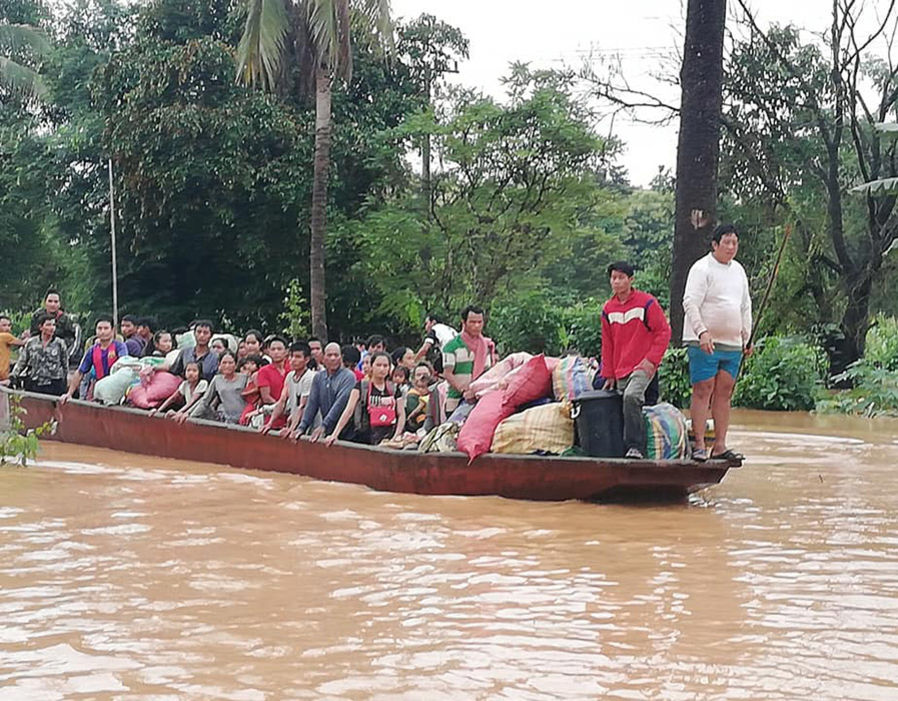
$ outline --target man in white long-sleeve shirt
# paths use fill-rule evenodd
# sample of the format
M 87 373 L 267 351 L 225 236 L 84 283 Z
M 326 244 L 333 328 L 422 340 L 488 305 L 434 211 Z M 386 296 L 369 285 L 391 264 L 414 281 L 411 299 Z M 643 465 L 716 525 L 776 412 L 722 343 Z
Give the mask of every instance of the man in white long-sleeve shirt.
M 729 423 L 730 403 L 743 354 L 750 355 L 752 349 L 747 347 L 752 327 L 752 314 L 748 280 L 743 267 L 734 259 L 738 251 L 738 235 L 733 224 L 722 224 L 715 230 L 711 244 L 712 251 L 694 263 L 688 275 L 683 302 L 685 314 L 683 340 L 688 352 L 692 389 L 691 415 L 695 439 L 694 460 L 706 460 L 709 456 L 705 444 L 705 426 L 709 412 L 714 419 L 715 439 L 709 457 L 730 459 L 743 457 L 727 448 L 726 437 Z

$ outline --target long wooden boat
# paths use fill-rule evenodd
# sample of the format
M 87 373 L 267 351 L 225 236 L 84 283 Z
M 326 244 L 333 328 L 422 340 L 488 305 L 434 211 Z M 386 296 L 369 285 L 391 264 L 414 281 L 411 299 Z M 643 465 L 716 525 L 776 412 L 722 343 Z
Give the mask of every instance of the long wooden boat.
M 376 490 L 431 495 L 493 495 L 526 500 L 617 500 L 627 498 L 674 498 L 719 483 L 730 468 L 741 466 L 741 461 L 661 461 L 527 455 L 485 454 L 470 464 L 462 453 L 420 453 L 338 442 L 331 446 L 305 441 L 294 443 L 245 428 L 228 426 L 206 421 L 192 421 L 181 424 L 125 407 L 107 407 L 74 399 L 61 407 L 54 397 L 2 389 L 3 395 L 16 394 L 27 411 L 23 421 L 31 429 L 52 420 L 56 424 L 51 440 L 169 458 L 207 462 L 234 467 L 291 473 L 317 479 L 365 485 Z

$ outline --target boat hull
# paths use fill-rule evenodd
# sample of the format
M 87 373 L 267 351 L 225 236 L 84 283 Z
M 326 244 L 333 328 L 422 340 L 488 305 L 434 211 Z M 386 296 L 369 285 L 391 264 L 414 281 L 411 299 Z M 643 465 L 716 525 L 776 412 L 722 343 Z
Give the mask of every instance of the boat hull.
M 74 400 L 61 407 L 53 397 L 15 391 L 27 413 L 23 419 L 29 429 L 53 420 L 56 429 L 48 439 L 174 459 L 208 462 L 227 466 L 297 474 L 317 479 L 365 485 L 375 490 L 430 495 L 496 495 L 510 498 L 545 501 L 675 497 L 719 483 L 730 468 L 741 464 L 733 461 L 658 461 L 524 455 L 485 454 L 470 464 L 462 453 L 420 453 L 338 442 L 331 446 L 303 441 L 295 443 L 240 427 L 229 427 L 206 421 L 192 421 L 182 424 L 125 407 L 110 407 Z

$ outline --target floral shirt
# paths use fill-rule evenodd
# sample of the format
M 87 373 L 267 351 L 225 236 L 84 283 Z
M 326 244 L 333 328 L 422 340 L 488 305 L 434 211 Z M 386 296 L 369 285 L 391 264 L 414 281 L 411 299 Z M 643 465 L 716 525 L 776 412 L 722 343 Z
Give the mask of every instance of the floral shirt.
M 16 378 L 26 374 L 35 385 L 46 385 L 61 379 L 66 380 L 68 373 L 68 350 L 64 340 L 55 336 L 44 346 L 41 336 L 36 336 L 29 339 L 24 345 L 11 375 Z

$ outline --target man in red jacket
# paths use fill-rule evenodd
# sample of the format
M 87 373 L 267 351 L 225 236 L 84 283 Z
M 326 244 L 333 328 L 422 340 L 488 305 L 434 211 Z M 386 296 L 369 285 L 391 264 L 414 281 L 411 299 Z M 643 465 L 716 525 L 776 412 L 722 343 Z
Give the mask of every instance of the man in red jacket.
M 605 381 L 603 389 L 617 389 L 623 393 L 624 440 L 627 458 L 642 459 L 646 439 L 642 412 L 646 390 L 660 364 L 671 337 L 671 329 L 667 319 L 656 298 L 633 287 L 634 269 L 629 263 L 620 261 L 611 264 L 608 269 L 613 296 L 605 303 L 602 313 L 602 359 L 601 374 Z

